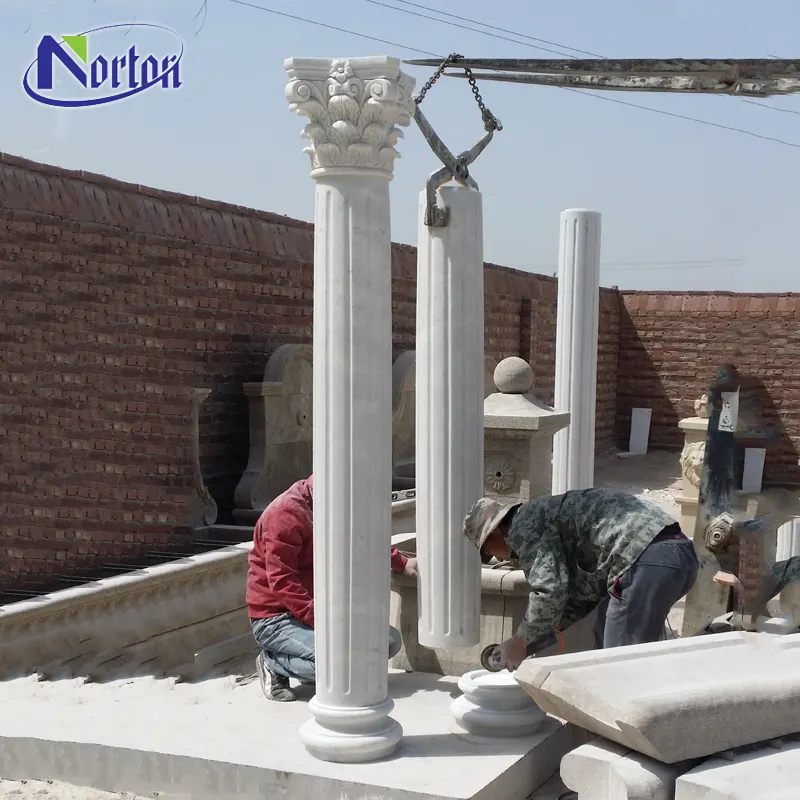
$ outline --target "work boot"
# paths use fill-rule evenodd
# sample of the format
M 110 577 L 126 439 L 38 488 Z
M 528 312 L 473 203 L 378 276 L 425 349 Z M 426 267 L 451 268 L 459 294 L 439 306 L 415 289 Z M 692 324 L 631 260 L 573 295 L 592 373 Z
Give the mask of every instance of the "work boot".
M 267 699 L 280 702 L 289 702 L 297 700 L 295 694 L 290 687 L 289 679 L 269 669 L 266 664 L 263 653 L 259 653 L 256 660 L 256 664 L 257 672 L 262 690 Z

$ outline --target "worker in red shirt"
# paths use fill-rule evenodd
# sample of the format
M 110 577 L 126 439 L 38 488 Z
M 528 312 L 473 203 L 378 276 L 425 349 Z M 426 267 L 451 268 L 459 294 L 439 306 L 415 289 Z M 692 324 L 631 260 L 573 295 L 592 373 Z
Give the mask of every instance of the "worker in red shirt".
M 254 532 L 254 544 L 250 553 L 246 592 L 246 601 L 254 637 L 261 651 L 256 660 L 258 674 L 264 694 L 271 700 L 286 702 L 297 699 L 289 684 L 291 677 L 304 684 L 313 684 L 315 680 L 315 659 L 313 577 L 313 476 L 295 483 L 268 506 L 257 521 Z M 417 573 L 417 559 L 408 559 L 395 548 L 391 548 L 391 571 L 413 575 Z M 398 631 L 390 626 L 388 658 L 392 658 L 401 649 L 401 639 Z

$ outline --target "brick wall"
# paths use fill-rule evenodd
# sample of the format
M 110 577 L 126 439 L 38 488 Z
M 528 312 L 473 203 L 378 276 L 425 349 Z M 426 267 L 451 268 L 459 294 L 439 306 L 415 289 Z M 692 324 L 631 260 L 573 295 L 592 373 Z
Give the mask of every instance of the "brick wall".
M 0 154 L 0 337 L 3 368 L 0 373 L 0 585 L 9 588 L 46 582 L 56 575 L 87 571 L 102 563 L 127 561 L 146 551 L 184 548 L 189 541 L 188 504 L 191 493 L 191 388 L 209 388 L 213 392 L 201 407 L 201 461 L 205 480 L 220 509 L 220 521 L 229 521 L 235 486 L 245 467 L 248 447 L 247 410 L 240 383 L 260 379 L 269 354 L 281 343 L 311 341 L 313 225 L 277 215 L 119 182 L 99 175 L 63 170 Z M 535 370 L 535 390 L 544 400 L 553 401 L 556 284 L 553 279 L 487 264 L 485 275 L 486 352 L 498 359 L 514 354 L 529 358 Z M 616 389 L 618 306 L 616 292 L 602 291 L 598 432 L 599 447 L 611 445 Z M 394 244 L 392 257 L 394 354 L 414 343 L 415 248 Z
M 800 294 L 772 294 L 746 295 L 731 293 L 622 292 L 619 334 L 619 358 L 617 396 L 617 422 L 620 439 L 628 429 L 631 407 L 640 406 L 653 408 L 650 447 L 682 448 L 683 439 L 676 425 L 681 418 L 694 415 L 693 403 L 704 391 L 717 366 L 726 362 L 735 364 L 740 373 L 743 387 L 756 393 L 762 403 L 764 424 L 774 428 L 778 438 L 767 446 L 764 479 L 767 484 L 800 486 L 800 331 L 798 325 Z M 743 539 L 739 551 L 739 576 L 747 591 L 759 590 L 762 564 L 758 541 Z
M 627 434 L 632 406 L 652 407 L 651 447 L 681 448 L 683 439 L 677 425 L 681 418 L 694 415 L 693 402 L 702 395 L 717 366 L 726 361 L 736 365 L 746 387 L 754 389 L 762 399 L 764 424 L 774 428 L 778 438 L 766 448 L 765 481 L 779 485 L 800 485 L 799 449 L 800 439 L 800 294 L 744 295 L 733 293 L 622 292 L 619 325 L 619 350 L 617 396 L 617 428 L 620 440 Z

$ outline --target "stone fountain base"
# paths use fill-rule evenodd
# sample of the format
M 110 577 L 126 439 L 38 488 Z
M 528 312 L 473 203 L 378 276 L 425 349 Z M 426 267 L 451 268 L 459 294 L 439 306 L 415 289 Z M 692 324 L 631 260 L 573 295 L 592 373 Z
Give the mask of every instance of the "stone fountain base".
M 530 588 L 523 571 L 503 568 L 484 567 L 482 568 L 481 591 L 480 644 L 471 648 L 434 649 L 420 645 L 417 635 L 418 615 L 418 591 L 416 577 L 393 574 L 390 607 L 390 623 L 401 632 L 403 647 L 391 663 L 393 668 L 458 677 L 480 667 L 480 654 L 483 648 L 512 636 L 523 618 L 527 605 Z M 596 611 L 569 628 L 564 635 L 563 653 L 581 652 L 594 649 L 593 627 L 596 619 Z M 403 552 L 410 555 L 416 554 L 416 537 L 414 533 L 403 536 L 394 536 L 392 542 Z M 554 645 L 540 652 L 539 656 L 555 655 L 558 648 Z

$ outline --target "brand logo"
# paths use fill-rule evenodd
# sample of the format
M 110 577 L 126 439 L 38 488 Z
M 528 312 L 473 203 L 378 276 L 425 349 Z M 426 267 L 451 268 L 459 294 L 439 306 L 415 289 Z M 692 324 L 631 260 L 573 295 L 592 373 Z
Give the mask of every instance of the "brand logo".
M 49 34 L 42 37 L 38 45 L 36 58 L 27 69 L 23 78 L 23 89 L 33 100 L 51 106 L 66 108 L 97 106 L 132 97 L 149 89 L 176 90 L 181 87 L 180 68 L 184 50 L 183 40 L 176 32 L 162 26 L 146 23 L 125 23 L 96 28 L 77 35 L 62 35 L 59 40 Z M 120 29 L 133 30 L 140 34 L 148 33 L 170 45 L 155 53 L 149 53 L 139 49 L 127 39 L 124 46 L 115 50 L 111 45 L 113 38 L 102 34 Z M 56 70 L 68 79 L 55 91 Z

